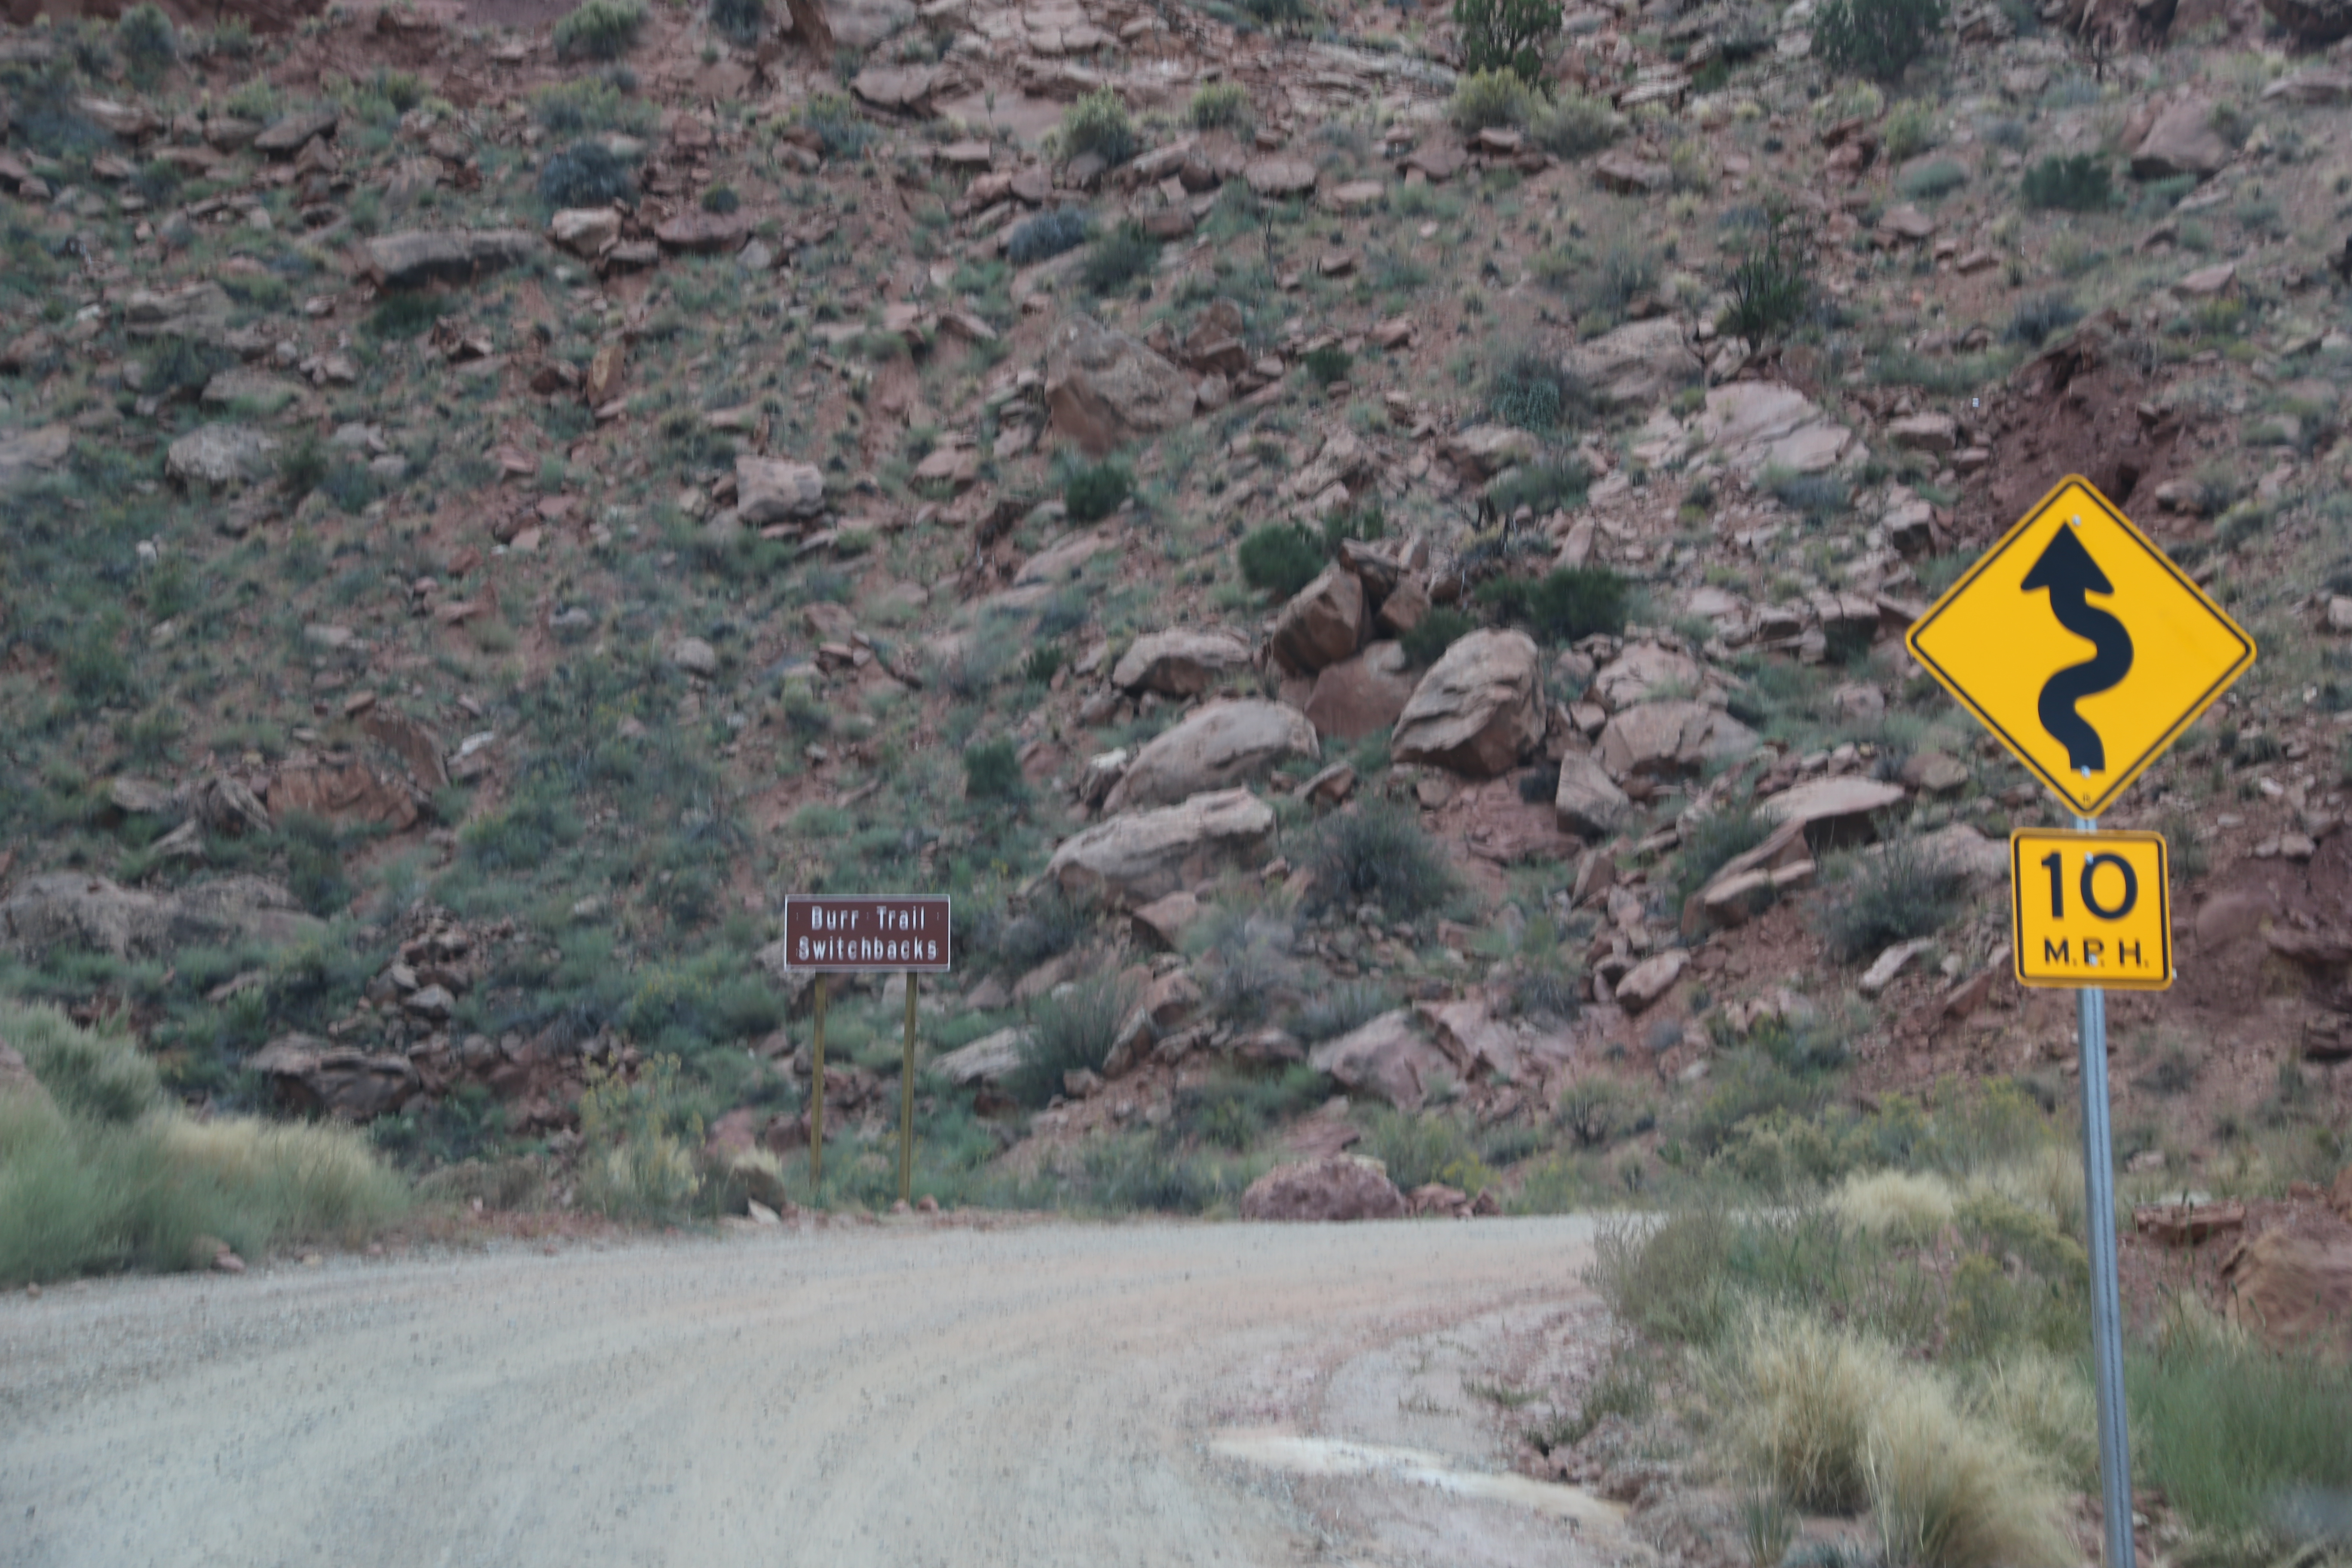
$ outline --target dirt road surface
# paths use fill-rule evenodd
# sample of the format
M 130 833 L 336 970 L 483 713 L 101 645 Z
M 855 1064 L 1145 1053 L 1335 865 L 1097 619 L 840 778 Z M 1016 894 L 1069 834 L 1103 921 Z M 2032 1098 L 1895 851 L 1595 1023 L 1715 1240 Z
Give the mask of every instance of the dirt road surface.
M 0 1563 L 13 1565 L 397 1565 L 803 1564 L 839 1568 L 1470 1563 L 1595 1565 L 1622 1560 L 1607 1521 L 1565 1487 L 1529 1500 L 1498 1468 L 1493 1418 L 1465 1393 L 1491 1342 L 1579 1310 L 1590 1226 L 1570 1219 L 1298 1226 L 1016 1223 L 983 1229 L 918 1220 L 620 1245 L 329 1263 L 247 1274 L 105 1281 L 0 1300 Z

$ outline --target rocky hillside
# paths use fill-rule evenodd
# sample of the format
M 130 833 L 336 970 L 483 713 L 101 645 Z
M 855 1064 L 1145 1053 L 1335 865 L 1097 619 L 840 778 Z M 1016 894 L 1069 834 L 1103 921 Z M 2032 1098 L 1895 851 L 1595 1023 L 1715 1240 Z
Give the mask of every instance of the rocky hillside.
M 936 1201 L 1223 1206 L 1278 1162 L 1371 1152 L 1392 1181 L 1275 1179 L 1245 1209 L 1548 1208 L 1720 1180 L 1775 1190 L 1890 1157 L 1856 1141 L 1902 1106 L 1947 1112 L 1997 1079 L 2062 1115 L 2072 1096 L 2072 1003 L 2009 978 L 2002 838 L 2053 805 L 1902 653 L 1924 602 L 2063 473 L 2090 475 L 2257 634 L 2262 662 L 2107 820 L 2173 837 L 2180 985 L 2114 1002 L 2119 1129 L 2137 1194 L 2280 1194 L 2343 1163 L 2352 1026 L 2352 839 L 2343 826 L 2352 550 L 2335 444 L 2352 331 L 2338 289 L 2352 88 L 2323 7 L 1968 5 L 1572 5 L 1518 46 L 1434 9 L 1292 0 L 659 5 L 593 0 L 562 16 L 425 1 L 329 12 L 287 32 L 47 20 L 0 36 L 0 989 L 123 1020 L 192 1106 L 319 1111 L 368 1123 L 382 1149 L 498 1204 L 609 1199 L 608 1138 L 705 1140 L 772 1204 L 806 1201 L 812 999 L 772 945 L 788 891 L 946 890 L 957 896 L 957 973 L 924 988 L 919 1191 Z M 829 1042 L 830 1201 L 893 1197 L 899 989 L 835 986 Z

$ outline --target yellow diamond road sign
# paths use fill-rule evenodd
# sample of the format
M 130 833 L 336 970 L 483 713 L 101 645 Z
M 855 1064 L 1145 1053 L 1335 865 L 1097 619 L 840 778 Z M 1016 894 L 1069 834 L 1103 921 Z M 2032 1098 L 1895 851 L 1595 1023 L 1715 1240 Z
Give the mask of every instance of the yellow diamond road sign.
M 2253 640 L 2084 479 L 2071 475 L 2033 508 L 1912 626 L 1906 641 L 1914 657 L 2081 816 L 2096 816 L 2252 663 Z
M 2152 833 L 2021 829 L 2011 835 L 2012 889 L 2012 949 L 2016 978 L 2024 986 L 2075 988 L 2166 989 L 2174 978 L 2170 937 L 2167 847 L 2162 837 Z

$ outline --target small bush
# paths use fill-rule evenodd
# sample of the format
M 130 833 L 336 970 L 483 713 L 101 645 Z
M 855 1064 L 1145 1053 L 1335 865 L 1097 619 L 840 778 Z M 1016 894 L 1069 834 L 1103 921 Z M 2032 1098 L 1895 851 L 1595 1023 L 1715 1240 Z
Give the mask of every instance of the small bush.
M 1890 82 L 1900 79 L 1911 65 L 1925 57 L 1945 23 L 1945 0 L 1825 0 L 1814 12 L 1812 26 L 1813 54 L 1835 73 L 1870 77 Z
M 1729 1322 L 1730 1304 L 1725 1283 L 1728 1257 L 1735 1239 L 1732 1223 L 1720 1210 L 1705 1208 L 1678 1212 L 1654 1225 L 1639 1220 L 1603 1224 L 1594 1237 L 1592 1262 L 1585 1277 L 1619 1321 L 1656 1338 L 1700 1345 L 1715 1343 Z
M 738 47 L 749 47 L 757 41 L 765 28 L 766 12 L 764 0 L 710 0 L 708 15 L 712 28 Z
M 1727 863 L 1761 844 L 1773 829 L 1773 825 L 1750 809 L 1724 809 L 1694 822 L 1686 822 L 1676 869 L 1675 886 L 1677 903 L 1686 900 L 1705 887 Z
M 585 0 L 556 24 L 552 34 L 559 58 L 584 58 L 604 60 L 616 59 L 634 47 L 648 15 L 641 0 Z
M 724 216 L 739 211 L 741 204 L 738 194 L 731 186 L 721 184 L 705 189 L 698 203 L 706 212 Z
M 299 438 L 285 448 L 278 458 L 278 478 L 286 493 L 298 501 L 316 489 L 326 478 L 332 461 L 314 431 L 305 430 Z
M 1489 128 L 1524 126 L 1542 101 L 1539 94 L 1521 76 L 1507 68 L 1466 71 L 1457 81 L 1450 109 L 1452 123 L 1469 134 Z
M 1888 946 L 1939 931 L 1958 910 L 1966 895 L 1966 871 L 1936 857 L 1913 838 L 1900 837 L 1885 844 L 1876 855 L 1856 857 L 1823 911 L 1823 934 L 1833 955 L 1848 963 L 1872 957 Z
M 2027 206 L 2037 209 L 2084 212 L 2104 211 L 2113 205 L 2115 200 L 2110 169 L 2103 159 L 2088 153 L 2047 156 L 2027 170 L 2021 183 L 2021 196 Z
M 1014 918 L 983 921 L 974 945 L 991 953 L 1009 969 L 1024 972 L 1076 946 L 1093 927 L 1092 910 L 1069 898 L 1056 884 L 1049 883 L 1031 898 L 1023 912 Z
M 1507 425 L 1543 436 L 1555 434 L 1582 400 L 1582 388 L 1554 358 L 1534 348 L 1523 348 L 1510 354 L 1491 373 L 1486 392 L 1487 405 L 1494 416 Z
M 1328 387 L 1347 378 L 1352 367 L 1351 358 L 1342 347 L 1335 342 L 1319 345 L 1304 357 L 1303 369 L 1307 377 L 1320 386 Z
M 151 0 L 146 0 L 121 14 L 116 26 L 116 44 L 128 74 L 136 84 L 150 85 L 178 58 L 178 39 L 171 19 Z
M 598 206 L 634 200 L 635 189 L 632 172 L 604 142 L 585 140 L 549 158 L 541 169 L 538 184 L 539 196 L 552 209 Z
M 1262 525 L 1244 537 L 1236 556 L 1245 584 L 1279 599 L 1287 599 L 1301 590 L 1323 570 L 1325 558 L 1318 534 L 1298 524 L 1279 522 Z
M 134 1121 L 160 1102 L 161 1082 L 155 1068 L 129 1035 L 77 1026 L 54 1007 L 37 1006 L 0 1006 L 0 1039 L 13 1046 L 25 1058 L 34 1076 L 68 1114 L 98 1122 L 124 1123 Z
M 1850 1175 L 1836 1193 L 1832 1205 L 1841 1215 L 1866 1234 L 1902 1242 L 1922 1243 L 1931 1239 L 1955 1217 L 1956 1199 L 1950 1184 L 1934 1174 L 1889 1170 Z
M 1105 1138 L 1088 1149 L 1083 1162 L 1084 1184 L 1092 1204 L 1113 1214 L 1137 1211 L 1196 1215 L 1217 1202 L 1235 1196 L 1241 1184 L 1237 1173 L 1218 1162 L 1181 1153 L 1148 1135 Z
M 2020 303 L 2003 332 L 2003 341 L 2039 349 L 2052 333 L 2080 321 L 2083 311 L 2063 294 L 2048 294 L 2031 298 Z
M 1629 582 L 1608 567 L 1557 568 L 1538 581 L 1514 577 L 1496 578 L 1480 586 L 1475 595 L 1505 619 L 1524 624 L 1539 640 L 1567 644 L 1601 632 L 1617 636 L 1623 631 Z
M 2183 1335 L 2126 1362 L 2126 1381 L 2135 1434 L 2134 1466 L 2153 1484 L 2162 1486 L 2172 1507 L 2200 1528 L 2224 1539 L 2257 1532 L 2316 1537 L 2319 1529 L 2298 1530 L 2286 1504 L 2294 1498 L 2352 1492 L 2352 1425 L 2343 1414 L 2352 1407 L 2352 1372 L 2298 1354 L 2278 1353 L 2229 1334 Z
M 545 129 L 559 135 L 571 136 L 614 131 L 638 132 L 649 128 L 655 116 L 648 106 L 625 95 L 614 83 L 601 77 L 586 77 L 548 85 L 531 95 L 532 112 Z
M 1811 474 L 1767 467 L 1762 479 L 1762 487 L 1780 503 L 1815 524 L 1825 523 L 1843 514 L 1852 502 L 1848 483 L 1832 474 Z
M 1914 101 L 1904 105 L 1888 115 L 1882 127 L 1882 148 L 1888 163 L 1899 166 L 1932 149 L 1938 142 L 1933 114 L 1927 104 Z
M 673 1220 L 682 1215 L 702 1186 L 694 1154 L 703 1142 L 702 1119 L 686 1110 L 677 1079 L 680 1060 L 675 1056 L 656 1056 L 641 1064 L 634 1082 L 592 1064 L 581 1101 L 581 1197 L 590 1207 L 609 1215 L 643 1221 Z
M 1718 324 L 1718 331 L 1760 345 L 1790 329 L 1803 318 L 1811 300 L 1811 281 L 1801 241 L 1781 220 L 1769 223 L 1759 238 L 1741 251 L 1726 282 L 1733 302 Z
M 1622 136 L 1626 122 L 1605 97 L 1562 88 L 1549 104 L 1531 114 L 1526 128 L 1536 145 L 1556 157 L 1573 160 L 1604 150 Z
M 1006 1079 L 1006 1090 L 1022 1104 L 1040 1108 L 1065 1090 L 1065 1074 L 1078 1069 L 1100 1072 L 1128 1012 L 1129 1001 L 1115 975 L 1102 975 L 1083 983 L 1064 995 L 1044 999 L 1034 1006 L 1020 1064 Z
M 1355 908 L 1371 902 L 1391 921 L 1411 920 L 1440 908 L 1454 896 L 1458 886 L 1450 867 L 1411 814 L 1389 801 L 1370 801 L 1353 810 L 1331 814 L 1319 824 L 1306 859 L 1316 874 L 1312 898 L 1318 907 Z
M 1015 267 L 1026 267 L 1053 258 L 1086 243 L 1090 222 L 1083 209 L 1066 207 L 1040 213 L 1014 226 L 1007 237 L 1006 257 Z
M 1943 158 L 1933 160 L 1906 170 L 1898 178 L 1897 188 L 1902 195 L 1916 200 L 1936 201 L 1964 186 L 1968 181 L 1965 168 L 1954 160 Z
M 1196 89 L 1189 104 L 1189 118 L 1194 128 L 1202 130 L 1243 126 L 1251 118 L 1251 104 L 1247 89 L 1239 82 L 1224 81 L 1206 84 Z
M 1024 793 L 1024 782 L 1020 767 L 1017 744 L 1009 737 L 971 745 L 963 752 L 966 798 L 977 800 L 1008 800 Z
M 816 134 L 828 158 L 853 158 L 863 153 L 877 136 L 876 129 L 860 114 L 855 101 L 845 94 L 820 92 L 812 95 L 801 110 L 801 124 Z
M 1376 1106 L 1370 1112 L 1361 1152 L 1381 1162 L 1391 1182 L 1405 1193 L 1435 1181 L 1474 1194 L 1492 1184 L 1493 1174 L 1480 1160 L 1463 1124 L 1444 1113 L 1413 1113 Z
M 1091 523 L 1114 513 L 1133 492 L 1133 477 L 1125 464 L 1111 459 L 1074 468 L 1066 479 L 1062 492 L 1067 515 L 1074 523 Z
M 1559 0 L 1455 0 L 1454 10 L 1465 70 L 1474 73 L 1509 70 L 1524 82 L 1533 83 L 1541 76 L 1544 47 L 1561 30 L 1562 7 Z
M 1413 626 L 1398 638 L 1410 663 L 1423 668 L 1434 664 L 1444 652 L 1476 626 L 1471 616 L 1454 605 L 1432 606 Z
M 1729 1439 L 1750 1473 L 1767 1480 L 1799 1508 L 1810 1512 L 1853 1513 L 1869 1500 L 1869 1439 L 1874 1415 L 1905 1384 L 1899 1361 L 1885 1345 L 1833 1328 L 1805 1313 L 1757 1310 L 1750 1312 L 1729 1355 L 1738 1396 Z
M 1571 457 L 1560 461 L 1540 460 L 1510 468 L 1489 484 L 1486 499 L 1497 515 L 1508 518 L 1524 505 L 1538 517 L 1554 510 L 1580 504 L 1591 478 L 1580 458 Z
M 1160 242 L 1150 236 L 1138 222 L 1129 221 L 1096 237 L 1080 269 L 1081 280 L 1089 291 L 1097 295 L 1112 293 L 1148 275 L 1157 264 L 1160 247 Z
M 1326 989 L 1310 1000 L 1292 1023 L 1292 1032 L 1309 1045 L 1348 1034 L 1393 1008 L 1395 999 L 1376 983 L 1366 981 L 1346 981 Z
M 1092 153 L 1109 167 L 1123 163 L 1140 150 L 1140 141 L 1122 99 L 1116 90 L 1107 86 L 1079 100 L 1066 109 L 1061 124 L 1061 147 L 1066 158 Z
M 1626 1118 L 1622 1092 L 1614 1082 L 1605 1078 L 1587 1077 L 1572 1081 L 1561 1093 L 1555 1108 L 1556 1120 L 1580 1149 L 1605 1148 L 1617 1134 Z

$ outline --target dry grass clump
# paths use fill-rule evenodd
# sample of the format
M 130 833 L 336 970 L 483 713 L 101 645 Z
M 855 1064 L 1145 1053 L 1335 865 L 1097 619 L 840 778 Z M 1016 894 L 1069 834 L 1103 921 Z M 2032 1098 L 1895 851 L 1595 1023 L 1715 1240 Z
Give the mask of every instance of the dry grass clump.
M 2010 1430 L 1962 1412 L 1939 1378 L 1925 1371 L 1900 1383 L 1873 1414 L 1864 1456 L 1870 1505 L 1885 1561 L 1930 1568 L 2065 1568 L 2076 1558 L 2056 1522 L 2061 1497 L 2044 1469 Z
M 1790 1501 L 1805 1511 L 1846 1513 L 1857 1510 L 1869 1498 L 1867 1447 L 1874 1413 L 1885 1405 L 1904 1381 L 1903 1370 L 1891 1346 L 1833 1328 L 1806 1314 L 1756 1309 L 1748 1318 L 1729 1351 L 1727 1363 L 1730 1415 L 1726 1433 L 1746 1472 L 1767 1481 Z
M 2070 1236 L 2083 1235 L 2086 1210 L 2085 1180 L 2079 1150 L 2053 1143 L 1971 1176 L 1969 1184 L 1969 1197 L 1991 1194 L 2045 1215 L 2062 1231 Z
M 1874 1236 L 1899 1242 L 1915 1243 L 1929 1240 L 1953 1220 L 1957 1197 L 1948 1183 L 1934 1174 L 1889 1170 L 1850 1175 L 1835 1194 L 1832 1205 L 1846 1221 Z
M 1969 1409 L 1982 1418 L 2013 1433 L 2069 1482 L 2087 1488 L 2095 1486 L 2097 1460 L 2095 1410 L 2091 1384 L 2078 1366 L 2037 1346 L 2021 1346 L 2005 1351 L 1978 1370 L 1969 1390 Z

